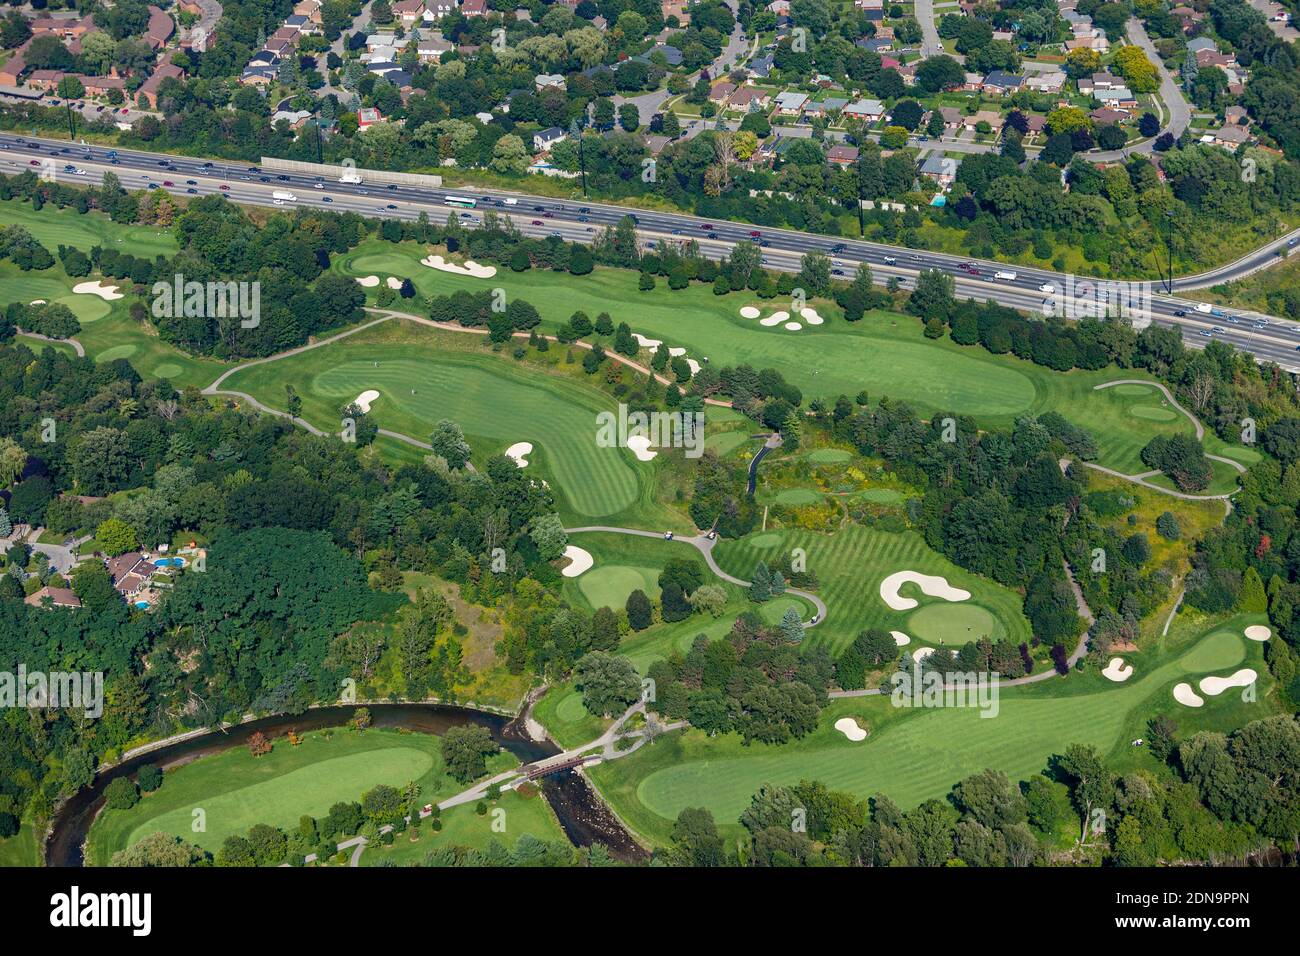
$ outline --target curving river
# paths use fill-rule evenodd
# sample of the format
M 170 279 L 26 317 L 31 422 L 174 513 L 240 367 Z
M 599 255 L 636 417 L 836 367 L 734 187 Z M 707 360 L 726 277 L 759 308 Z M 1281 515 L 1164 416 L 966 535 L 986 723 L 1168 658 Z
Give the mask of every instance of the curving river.
M 52 831 L 45 848 L 46 866 L 74 867 L 83 865 L 83 847 L 90 827 L 103 803 L 105 787 L 117 777 L 132 775 L 148 763 L 166 770 L 244 744 L 252 734 L 259 731 L 269 737 L 280 736 L 291 730 L 304 731 L 343 726 L 353 717 L 356 705 L 315 708 L 298 715 L 276 715 L 184 739 L 134 756 L 98 774 L 92 785 L 61 804 L 52 821 Z M 450 705 L 408 703 L 365 704 L 371 714 L 373 728 L 403 728 L 422 733 L 439 734 L 456 725 L 477 724 L 487 728 L 495 741 L 524 764 L 561 752 L 553 743 L 532 741 L 519 719 Z M 580 775 L 570 770 L 543 778 L 540 787 L 568 838 L 577 846 L 605 845 L 614 857 L 627 863 L 646 859 L 646 854 Z

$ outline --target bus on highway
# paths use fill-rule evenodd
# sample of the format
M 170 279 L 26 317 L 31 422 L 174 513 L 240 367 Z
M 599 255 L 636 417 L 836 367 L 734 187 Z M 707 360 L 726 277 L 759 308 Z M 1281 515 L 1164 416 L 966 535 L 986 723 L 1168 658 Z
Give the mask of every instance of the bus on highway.
M 445 205 L 462 208 L 475 208 L 477 200 L 473 198 L 448 195 L 444 199 Z

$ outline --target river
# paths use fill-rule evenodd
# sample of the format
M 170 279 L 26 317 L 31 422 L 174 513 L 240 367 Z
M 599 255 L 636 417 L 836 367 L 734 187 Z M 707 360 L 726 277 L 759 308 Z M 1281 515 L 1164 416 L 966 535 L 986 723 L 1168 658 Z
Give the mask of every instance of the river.
M 84 866 L 83 847 L 90 827 L 103 802 L 104 790 L 114 778 L 132 775 L 148 763 L 168 770 L 245 743 L 252 734 L 259 731 L 269 737 L 281 736 L 291 729 L 299 732 L 342 726 L 352 719 L 356 706 L 333 706 L 312 709 L 298 715 L 276 715 L 191 737 L 132 757 L 98 774 L 93 784 L 66 800 L 56 812 L 45 850 L 46 866 Z M 524 764 L 561 752 L 553 743 L 533 741 L 525 730 L 523 720 L 456 706 L 412 703 L 368 704 L 374 728 L 403 728 L 422 733 L 439 734 L 456 725 L 478 724 L 490 730 L 494 740 Z M 578 772 L 569 770 L 542 779 L 541 789 L 567 836 L 577 847 L 603 843 L 614 857 L 627 863 L 645 860 L 646 854 Z

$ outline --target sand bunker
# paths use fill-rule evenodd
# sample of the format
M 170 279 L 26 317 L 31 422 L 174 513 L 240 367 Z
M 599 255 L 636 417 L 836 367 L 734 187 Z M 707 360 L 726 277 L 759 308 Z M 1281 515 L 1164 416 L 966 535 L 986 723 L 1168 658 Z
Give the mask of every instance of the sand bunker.
M 30 305 L 42 305 L 47 304 L 47 300 L 42 299 L 31 300 Z
M 1262 642 L 1269 640 L 1272 631 L 1267 626 L 1259 625 L 1252 625 L 1245 628 L 1244 634 L 1249 639 Z
M 891 631 L 891 635 L 894 639 L 897 646 L 901 647 L 910 643 L 911 639 L 906 633 L 899 631 Z
M 652 349 L 656 349 L 662 344 L 662 340 L 652 339 L 647 337 L 639 333 L 632 333 L 632 335 L 640 347 Z
M 593 566 L 594 560 L 591 554 L 582 548 L 570 544 L 565 548 L 564 555 L 571 563 L 562 570 L 562 576 L 573 578 L 580 575 Z
M 372 389 L 363 391 L 353 402 L 362 413 L 369 413 L 371 409 L 371 403 L 380 398 L 380 392 Z
M 857 742 L 864 740 L 868 736 L 866 731 L 860 727 L 854 718 L 850 717 L 845 717 L 837 720 L 834 725 L 835 729 L 845 735 L 850 741 Z
M 766 327 L 770 327 L 778 325 L 790 319 L 789 313 L 785 311 L 778 311 L 769 316 L 760 320 L 760 324 Z
M 683 347 L 669 347 L 668 353 L 670 357 L 679 357 L 685 355 L 687 349 Z
M 1256 681 L 1258 675 L 1254 669 L 1244 668 L 1225 678 L 1214 676 L 1203 678 L 1199 683 L 1200 691 L 1209 696 L 1216 696 L 1233 687 L 1248 687 Z
M 528 442 L 517 442 L 505 450 L 504 454 L 515 461 L 517 467 L 521 468 L 526 467 L 529 463 L 525 456 L 531 454 L 534 446 Z
M 367 288 L 377 287 L 380 283 L 380 278 L 375 275 L 368 275 L 370 276 L 357 277 L 355 281 L 360 285 Z
M 920 663 L 921 661 L 935 653 L 935 648 L 931 647 L 922 647 L 915 650 L 912 655 L 915 662 Z
M 1174 699 L 1178 702 L 1186 706 L 1193 707 L 1199 707 L 1203 706 L 1204 700 L 1196 694 L 1189 683 L 1183 682 L 1176 685 L 1173 690 Z
M 691 374 L 693 376 L 697 375 L 701 369 L 701 365 L 697 360 L 688 358 L 686 361 Z
M 96 295 L 105 300 L 115 300 L 124 298 L 123 294 L 119 293 L 117 285 L 107 285 L 98 280 L 78 283 L 73 288 L 73 293 Z
M 945 577 L 926 575 L 910 570 L 903 570 L 890 575 L 880 583 L 880 596 L 890 608 L 897 611 L 914 609 L 920 603 L 914 599 L 901 597 L 898 592 L 901 585 L 905 583 L 915 583 L 926 596 L 937 597 L 954 602 L 969 600 L 971 596 L 970 592 L 950 586 Z
M 802 324 L 795 321 L 791 321 L 784 324 L 784 329 L 792 331 L 797 331 L 802 329 Z
M 421 260 L 421 264 L 442 271 L 479 278 L 492 278 L 496 273 L 496 268 L 492 266 L 483 266 L 468 260 L 462 266 L 446 262 L 442 256 L 436 255 L 430 255 Z
M 1113 657 L 1101 672 L 1103 676 L 1112 681 L 1117 682 L 1123 682 L 1129 679 L 1133 673 L 1133 669 L 1131 665 L 1126 664 L 1122 657 Z
M 403 280 L 395 277 L 388 277 L 386 280 L 387 287 L 394 290 L 400 290 L 403 284 Z
M 824 323 L 824 320 L 814 308 L 806 307 L 799 311 L 803 319 L 810 325 L 820 325 Z
M 761 313 L 757 307 L 751 306 L 745 306 L 740 308 L 739 313 L 744 318 L 751 319 L 758 318 Z
M 626 445 L 635 455 L 639 461 L 648 461 L 653 460 L 659 452 L 650 450 L 650 440 L 647 436 L 641 435 L 628 436 Z

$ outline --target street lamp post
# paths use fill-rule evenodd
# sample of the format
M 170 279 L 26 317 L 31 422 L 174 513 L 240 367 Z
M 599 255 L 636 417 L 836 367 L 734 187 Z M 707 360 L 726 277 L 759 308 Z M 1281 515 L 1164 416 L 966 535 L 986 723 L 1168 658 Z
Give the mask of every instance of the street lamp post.
M 1171 296 L 1173 292 L 1172 249 L 1171 239 L 1174 214 L 1173 210 L 1166 210 L 1166 243 L 1168 268 L 1167 291 Z

